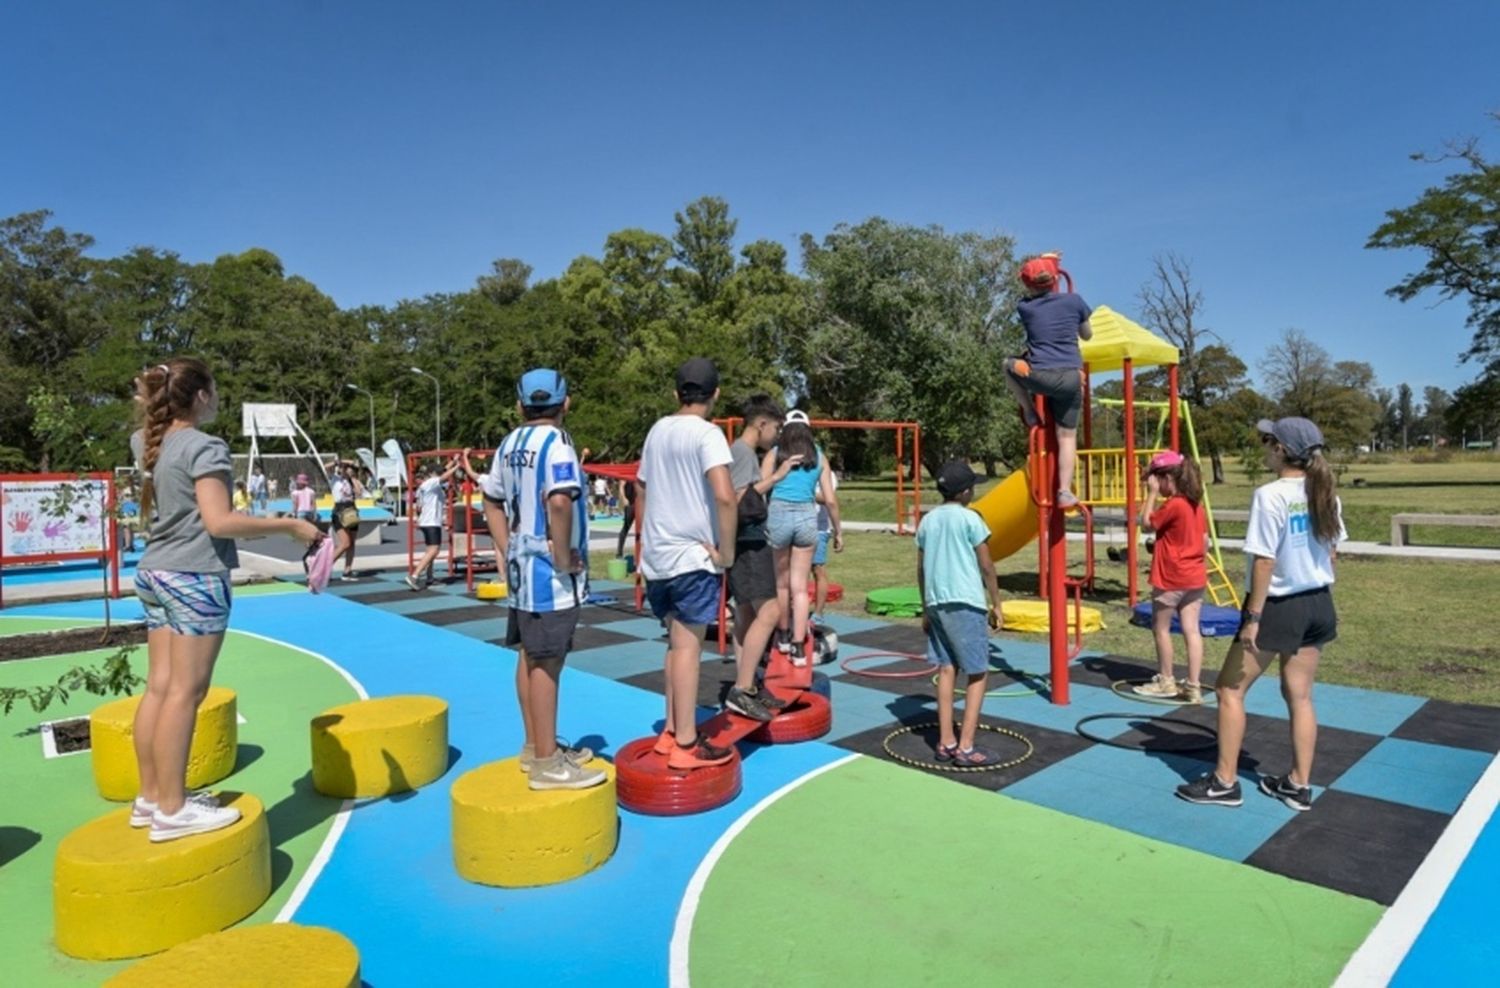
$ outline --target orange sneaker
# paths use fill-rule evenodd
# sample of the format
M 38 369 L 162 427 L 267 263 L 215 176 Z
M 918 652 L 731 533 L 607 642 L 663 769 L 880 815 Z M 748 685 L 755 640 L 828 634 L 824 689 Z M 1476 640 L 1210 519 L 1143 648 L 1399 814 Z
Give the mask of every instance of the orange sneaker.
M 676 747 L 675 736 L 670 729 L 664 729 L 654 745 L 654 752 L 658 755 L 666 756 Z
M 734 755 L 734 749 L 717 747 L 700 737 L 696 743 L 689 748 L 684 748 L 674 742 L 668 758 L 668 768 L 680 770 L 690 770 L 728 763 Z

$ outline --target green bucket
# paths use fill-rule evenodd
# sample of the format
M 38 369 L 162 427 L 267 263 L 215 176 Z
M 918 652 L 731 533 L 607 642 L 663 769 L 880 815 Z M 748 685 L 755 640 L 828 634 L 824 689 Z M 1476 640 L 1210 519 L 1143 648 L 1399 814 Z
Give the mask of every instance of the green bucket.
M 625 559 L 621 558 L 615 558 L 609 560 L 607 564 L 607 570 L 608 578 L 612 581 L 622 582 L 626 580 L 628 576 L 628 565 Z

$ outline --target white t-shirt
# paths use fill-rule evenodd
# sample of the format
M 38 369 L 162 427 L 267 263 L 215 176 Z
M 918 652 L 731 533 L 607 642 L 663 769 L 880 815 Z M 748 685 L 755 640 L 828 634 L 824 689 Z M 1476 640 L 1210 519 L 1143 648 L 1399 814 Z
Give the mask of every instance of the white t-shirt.
M 1341 514 L 1341 504 L 1336 500 L 1339 516 L 1339 533 L 1332 544 L 1323 543 L 1313 536 L 1305 489 L 1305 477 L 1290 477 L 1277 480 L 1259 487 L 1253 495 L 1244 550 L 1248 555 L 1271 558 L 1275 561 L 1269 591 L 1270 596 L 1279 597 L 1328 586 L 1336 582 L 1330 550 L 1347 537 Z M 1247 566 L 1247 593 L 1249 585 L 1251 567 Z
M 605 479 L 601 477 L 597 477 L 593 482 L 593 492 L 595 496 L 602 497 L 607 496 L 608 488 Z
M 443 495 L 443 483 L 439 477 L 430 477 L 418 487 L 416 494 L 420 506 L 418 523 L 419 527 L 440 527 L 443 523 L 442 517 Z
M 507 570 L 510 608 L 534 613 L 559 611 L 579 606 L 588 599 L 587 574 L 588 551 L 587 506 L 581 495 L 582 474 L 569 434 L 550 424 L 526 424 L 513 431 L 502 441 L 480 486 L 488 498 L 499 503 L 507 518 L 509 532 Z M 552 561 L 547 500 L 557 492 L 567 492 L 574 500 L 570 545 L 584 561 L 583 574 L 557 573 Z
M 718 572 L 703 544 L 718 544 L 717 506 L 706 473 L 716 467 L 728 467 L 733 459 L 723 432 L 712 423 L 693 415 L 671 415 L 658 420 L 646 438 L 637 476 L 645 488 L 646 504 L 642 522 L 642 547 L 641 570 L 648 579 L 661 580 L 697 571 Z

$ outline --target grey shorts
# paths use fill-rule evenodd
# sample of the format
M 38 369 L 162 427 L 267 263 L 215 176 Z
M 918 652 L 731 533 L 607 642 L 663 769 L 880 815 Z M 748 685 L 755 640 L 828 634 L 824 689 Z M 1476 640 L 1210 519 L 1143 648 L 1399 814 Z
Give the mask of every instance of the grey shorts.
M 519 645 L 531 660 L 565 659 L 572 646 L 572 641 L 578 620 L 578 608 L 570 607 L 560 611 L 534 612 L 510 609 L 505 640 L 506 645 L 513 648 Z
M 766 601 L 776 598 L 777 594 L 774 554 L 767 542 L 737 543 L 734 563 L 729 572 L 729 592 L 733 599 L 757 607 Z
M 782 501 L 771 501 L 767 526 L 771 548 L 784 549 L 789 547 L 814 548 L 818 541 L 817 518 L 817 505 L 813 503 L 794 503 Z
M 1008 358 L 1005 362 L 1005 370 L 1029 392 L 1046 398 L 1050 414 L 1060 428 L 1077 429 L 1082 407 L 1082 388 L 1081 371 L 1075 368 L 1063 369 L 1036 368 L 1032 367 L 1026 375 L 1017 374 L 1014 369 L 1014 358 Z
M 1202 588 L 1183 590 L 1166 590 L 1153 588 L 1151 600 L 1154 608 L 1172 609 L 1176 610 L 1193 603 L 1202 603 L 1206 590 Z
M 952 665 L 968 675 L 980 675 L 989 672 L 989 638 L 986 612 L 963 604 L 929 606 L 926 612 L 929 627 L 927 656 L 930 661 L 938 665 Z

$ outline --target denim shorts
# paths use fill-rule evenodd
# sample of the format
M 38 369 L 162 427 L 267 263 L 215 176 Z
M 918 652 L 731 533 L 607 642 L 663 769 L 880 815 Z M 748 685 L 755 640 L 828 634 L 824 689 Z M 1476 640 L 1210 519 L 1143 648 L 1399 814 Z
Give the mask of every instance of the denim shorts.
M 818 538 L 817 521 L 817 505 L 813 503 L 796 503 L 773 500 L 769 506 L 769 515 L 767 525 L 769 541 L 773 549 L 784 549 L 789 547 L 812 548 L 816 546 Z
M 232 599 L 232 591 L 228 573 L 198 573 L 138 570 L 135 579 L 136 595 L 142 604 L 148 631 L 166 627 L 177 634 L 187 636 L 207 636 L 223 634 L 227 629 Z
M 662 580 L 648 580 L 646 584 L 646 597 L 655 616 L 660 620 L 674 618 L 682 624 L 704 626 L 718 621 L 721 592 L 721 576 L 712 572 L 699 570 Z
M 826 565 L 830 541 L 831 541 L 831 531 L 826 530 L 818 532 L 817 543 L 811 565 L 818 566 Z
M 947 604 L 927 608 L 926 615 L 929 624 L 927 657 L 930 661 L 939 665 L 952 665 L 968 675 L 979 675 L 989 672 L 989 636 L 986 612 L 964 604 Z

